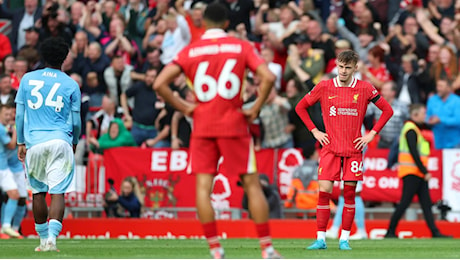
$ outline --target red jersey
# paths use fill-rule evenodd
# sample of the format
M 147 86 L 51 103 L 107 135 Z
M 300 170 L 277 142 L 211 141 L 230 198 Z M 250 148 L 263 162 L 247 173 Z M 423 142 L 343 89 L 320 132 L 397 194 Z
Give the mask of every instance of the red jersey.
M 223 30 L 217 29 L 211 29 L 206 31 L 200 40 L 184 48 L 175 58 L 173 62 L 181 67 L 188 81 L 192 85 L 198 104 L 193 114 L 193 132 L 194 136 L 203 137 L 224 137 L 245 136 L 249 135 L 249 129 L 246 117 L 242 114 L 241 109 L 243 103 L 242 96 L 242 85 L 247 67 L 254 72 L 264 61 L 257 54 L 249 42 L 228 36 Z
M 324 123 L 330 144 L 323 147 L 338 156 L 350 157 L 363 152 L 356 149 L 353 142 L 356 138 L 361 137 L 361 129 L 368 105 L 372 99 L 378 96 L 378 92 L 370 83 L 353 78 L 349 86 L 340 86 L 338 78 L 334 78 L 326 81 L 321 81 L 304 97 L 310 106 L 319 101 L 321 105 Z

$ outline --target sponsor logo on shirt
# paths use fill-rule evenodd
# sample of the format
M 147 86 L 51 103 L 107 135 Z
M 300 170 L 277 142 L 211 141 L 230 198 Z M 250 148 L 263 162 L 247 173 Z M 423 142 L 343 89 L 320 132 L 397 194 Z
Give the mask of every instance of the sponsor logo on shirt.
M 335 116 L 339 115 L 348 116 L 358 116 L 358 112 L 356 108 L 336 108 L 335 106 L 331 106 L 329 110 L 329 116 Z
M 331 100 L 329 99 L 333 99 L 339 96 L 337 95 L 333 96 L 329 96 L 328 99 Z

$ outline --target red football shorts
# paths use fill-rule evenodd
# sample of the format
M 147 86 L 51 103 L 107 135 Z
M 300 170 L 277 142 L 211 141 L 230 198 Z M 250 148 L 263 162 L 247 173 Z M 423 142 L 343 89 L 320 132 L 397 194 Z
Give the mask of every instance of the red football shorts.
M 320 158 L 318 172 L 318 180 L 343 181 L 363 181 L 363 169 L 362 154 L 357 155 L 353 157 L 343 157 L 337 156 L 333 153 L 323 148 L 320 153 Z
M 192 173 L 203 173 L 216 174 L 218 166 L 219 160 L 223 155 L 223 163 L 226 169 L 229 169 L 229 174 L 235 174 L 256 173 L 257 171 L 255 155 L 252 138 L 248 136 L 238 137 L 226 137 L 212 138 L 194 137 L 192 135 L 190 143 L 191 167 Z

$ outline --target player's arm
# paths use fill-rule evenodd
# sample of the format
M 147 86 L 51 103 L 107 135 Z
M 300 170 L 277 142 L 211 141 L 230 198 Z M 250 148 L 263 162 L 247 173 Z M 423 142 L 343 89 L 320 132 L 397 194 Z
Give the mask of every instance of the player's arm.
M 386 100 L 379 95 L 378 95 L 371 99 L 371 100 L 382 112 L 382 114 L 379 119 L 374 126 L 371 131 L 362 137 L 358 137 L 358 138 L 354 140 L 355 146 L 356 149 L 361 150 L 365 147 L 364 146 L 371 142 L 374 138 L 377 133 L 379 133 L 384 126 L 391 117 L 393 114 L 393 110 L 392 108 Z
M 178 95 L 176 96 L 170 88 L 169 85 L 173 82 L 175 78 L 181 74 L 181 69 L 179 65 L 172 63 L 163 69 L 156 79 L 154 85 L 154 89 L 159 95 L 163 97 L 164 100 L 176 109 L 186 115 L 190 115 L 195 107 L 195 105 L 190 105 Z
M 259 113 L 262 106 L 265 102 L 273 86 L 276 79 L 275 75 L 271 72 L 266 64 L 264 62 L 258 66 L 256 70 L 256 74 L 261 80 L 259 88 L 260 92 L 252 107 L 247 110 L 243 110 L 243 112 L 246 116 L 249 122 L 253 122 L 257 118 Z
M 16 114 L 15 118 L 16 128 L 16 134 L 18 149 L 18 158 L 21 162 L 25 162 L 26 149 L 24 135 L 24 120 L 25 108 L 24 104 L 17 102 L 16 103 Z

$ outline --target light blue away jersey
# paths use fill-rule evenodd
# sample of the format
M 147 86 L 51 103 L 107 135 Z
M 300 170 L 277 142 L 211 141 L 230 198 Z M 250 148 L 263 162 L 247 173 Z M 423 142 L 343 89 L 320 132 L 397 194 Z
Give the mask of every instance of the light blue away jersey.
M 30 72 L 24 75 L 20 83 L 15 102 L 19 104 L 23 104 L 25 108 L 24 119 L 24 138 L 27 149 L 37 144 L 46 142 L 55 139 L 60 139 L 72 144 L 72 132 L 73 128 L 72 121 L 72 111 L 80 113 L 81 100 L 81 96 L 79 87 L 77 83 L 65 73 L 59 70 L 50 68 Z
M 20 162 L 18 156 L 18 151 L 17 147 L 14 149 L 6 149 L 7 159 L 7 164 L 13 174 L 22 173 L 24 170 L 21 160 Z
M 0 143 L 1 141 L 0 148 L 0 170 L 5 170 L 8 168 L 7 159 L 7 148 L 5 145 L 9 143 L 11 141 L 11 137 L 8 134 L 5 126 L 1 124 L 0 125 Z

